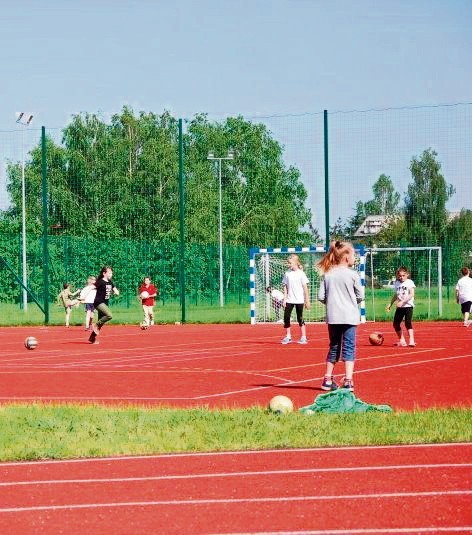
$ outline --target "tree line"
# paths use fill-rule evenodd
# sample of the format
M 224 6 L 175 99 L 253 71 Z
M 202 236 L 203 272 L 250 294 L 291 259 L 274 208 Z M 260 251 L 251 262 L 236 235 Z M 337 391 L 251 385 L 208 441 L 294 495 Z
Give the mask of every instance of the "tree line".
M 63 131 L 60 143 L 47 136 L 48 192 L 49 227 L 56 232 L 76 236 L 175 241 L 179 241 L 179 140 L 178 121 L 165 111 L 162 115 L 142 112 L 136 115 L 126 107 L 107 124 L 93 114 L 76 115 Z M 207 244 L 217 242 L 219 194 L 218 170 L 216 163 L 206 159 L 210 150 L 217 156 L 225 156 L 230 148 L 235 154 L 235 160 L 221 162 L 224 241 L 228 245 L 257 246 L 269 244 L 279 246 L 296 243 L 308 244 L 319 239 L 317 232 L 310 228 L 311 212 L 305 205 L 307 192 L 297 168 L 284 164 L 283 148 L 264 125 L 251 123 L 241 117 L 229 118 L 220 123 L 210 122 L 203 113 L 186 122 L 183 138 L 183 149 L 185 172 L 185 222 L 186 242 Z M 28 233 L 41 234 L 41 146 L 32 150 L 26 168 Z M 0 214 L 0 226 L 5 231 L 19 232 L 21 223 L 21 164 L 11 161 L 7 168 L 9 194 L 12 202 L 9 209 Z
M 48 226 L 52 234 L 103 244 L 108 240 L 142 243 L 136 250 L 149 251 L 164 243 L 170 250 L 179 240 L 179 122 L 169 113 L 134 113 L 132 109 L 125 107 L 107 123 L 95 114 L 84 113 L 75 116 L 61 132 L 61 140 L 48 135 L 46 140 L 48 176 Z M 306 205 L 307 191 L 298 168 L 284 163 L 284 149 L 265 125 L 234 116 L 218 123 L 210 120 L 205 114 L 198 114 L 186 122 L 182 141 L 185 173 L 185 239 L 188 244 L 214 246 L 218 240 L 219 174 L 218 164 L 207 159 L 209 151 L 222 158 L 230 150 L 234 151 L 235 159 L 221 162 L 224 244 L 242 251 L 254 246 L 310 245 L 323 243 L 318 230 L 312 226 L 312 213 Z M 442 245 L 453 265 L 469 262 L 468 254 L 472 247 L 472 211 L 464 210 L 452 220 L 445 208 L 455 189 L 445 181 L 437 153 L 431 147 L 409 161 L 411 180 L 403 200 L 387 174 L 381 174 L 373 186 L 371 200 L 356 202 L 353 215 L 344 222 L 339 218 L 330 229 L 331 238 L 347 239 L 370 246 Z M 28 235 L 41 237 L 42 229 L 41 184 L 41 145 L 30 152 L 25 169 L 27 190 L 26 201 Z M 3 236 L 19 236 L 21 229 L 21 162 L 9 162 L 7 166 L 7 189 L 11 202 L 9 208 L 0 212 L 0 230 Z M 386 215 L 389 222 L 378 235 L 358 238 L 353 235 L 368 215 Z M 202 278 L 207 262 L 199 262 L 193 248 L 191 261 L 202 269 L 192 274 L 196 281 Z M 70 257 L 81 258 L 83 253 L 71 251 Z M 18 250 L 13 240 L 10 248 Z M 456 268 L 450 267 L 452 279 Z M 106 257 L 106 246 L 100 256 Z M 242 280 L 246 273 L 235 277 Z

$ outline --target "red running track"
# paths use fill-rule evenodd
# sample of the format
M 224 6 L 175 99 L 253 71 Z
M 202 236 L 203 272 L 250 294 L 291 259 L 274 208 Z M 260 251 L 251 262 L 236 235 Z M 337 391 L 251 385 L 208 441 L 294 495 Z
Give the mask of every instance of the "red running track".
M 15 463 L 0 463 L 0 532 L 20 534 L 55 533 L 81 534 L 182 533 L 341 533 L 345 534 L 400 533 L 472 533 L 472 444 L 407 446 L 335 448 L 170 455 L 83 460 Z
M 472 444 L 362 448 L 336 448 L 259 452 L 244 452 L 22 463 L 0 463 L 0 534 L 74 533 L 334 533 L 351 534 L 394 533 L 472 533 L 471 500 Z M 1 402 L 41 400 L 183 406 L 238 407 L 266 404 L 275 393 L 291 396 L 296 407 L 310 404 L 319 393 L 327 346 L 326 326 L 309 325 L 309 345 L 280 345 L 284 330 L 279 326 L 217 325 L 156 326 L 144 332 L 135 327 L 107 326 L 101 333 L 99 346 L 88 345 L 83 331 L 78 328 L 12 328 L 0 330 L 0 398 Z M 368 324 L 359 326 L 355 380 L 357 396 L 370 403 L 388 403 L 395 409 L 410 410 L 431 407 L 471 406 L 470 373 L 472 331 L 457 323 L 416 323 L 417 347 L 396 349 L 390 325 Z M 384 346 L 374 347 L 368 343 L 368 334 L 381 329 L 387 337 Z M 33 351 L 26 350 L 21 342 L 29 334 L 37 337 L 40 345 Z
M 165 325 L 142 331 L 136 326 L 110 326 L 103 328 L 98 346 L 87 344 L 87 334 L 80 327 L 28 327 L 0 329 L 0 402 L 40 400 L 55 401 L 149 404 L 180 406 L 241 407 L 266 404 L 274 394 L 283 394 L 292 398 L 296 407 L 311 404 L 320 391 L 328 342 L 326 325 L 308 325 L 309 344 L 305 346 L 294 343 L 284 347 L 279 343 L 285 332 L 280 325 Z M 394 348 L 395 335 L 390 324 L 364 324 L 359 327 L 355 377 L 356 395 L 365 402 L 391 405 L 395 409 L 409 410 L 432 407 L 472 406 L 472 397 L 469 385 L 471 378 L 472 342 L 472 327 L 466 330 L 460 322 L 415 323 L 417 347 Z M 369 345 L 368 334 L 376 329 L 384 332 L 386 340 L 382 347 Z M 36 336 L 40 342 L 36 350 L 28 351 L 22 345 L 26 335 Z M 344 371 L 341 362 L 335 371 L 340 377 Z

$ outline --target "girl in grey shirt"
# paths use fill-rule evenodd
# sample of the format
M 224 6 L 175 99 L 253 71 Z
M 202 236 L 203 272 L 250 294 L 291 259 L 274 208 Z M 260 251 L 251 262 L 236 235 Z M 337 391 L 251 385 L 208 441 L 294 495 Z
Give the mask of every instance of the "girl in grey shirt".
M 326 321 L 328 325 L 329 341 L 329 349 L 326 360 L 326 371 L 321 388 L 325 390 L 336 390 L 338 386 L 332 376 L 335 365 L 341 357 L 345 365 L 345 374 L 342 387 L 354 391 L 353 377 L 356 345 L 356 328 L 360 321 L 360 316 L 358 305 L 364 298 L 364 290 L 357 272 L 351 269 L 355 264 L 354 248 L 350 242 L 334 241 L 328 251 L 317 265 L 324 277 L 320 284 L 318 300 L 326 305 Z

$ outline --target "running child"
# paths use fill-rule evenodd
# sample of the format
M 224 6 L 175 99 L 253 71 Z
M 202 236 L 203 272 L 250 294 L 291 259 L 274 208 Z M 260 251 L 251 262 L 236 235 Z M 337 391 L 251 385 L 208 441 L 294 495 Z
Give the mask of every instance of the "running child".
M 461 270 L 462 277 L 458 281 L 455 289 L 456 295 L 456 299 L 457 303 L 461 305 L 461 311 L 463 315 L 463 323 L 465 327 L 469 327 L 471 323 L 470 316 L 472 305 L 472 279 L 470 276 L 470 271 L 468 267 L 463 267 Z
M 321 389 L 327 391 L 336 390 L 338 386 L 333 376 L 335 365 L 342 357 L 345 367 L 345 374 L 342 387 L 354 391 L 353 377 L 356 353 L 356 336 L 357 326 L 360 322 L 359 304 L 364 300 L 364 289 L 357 271 L 351 269 L 355 263 L 354 248 L 350 242 L 335 241 L 317 265 L 323 275 L 318 292 L 318 300 L 326 305 L 326 322 L 328 326 L 329 342 L 329 348 L 326 359 L 326 369 Z
M 387 305 L 386 310 L 390 311 L 392 305 L 396 303 L 396 310 L 394 315 L 393 324 L 394 329 L 398 337 L 398 341 L 395 345 L 402 347 L 408 346 L 413 347 L 416 345 L 414 335 L 414 331 L 412 323 L 412 319 L 414 306 L 415 288 L 415 284 L 410 278 L 410 273 L 406 267 L 402 266 L 396 270 L 396 279 L 394 287 L 395 293 L 392 297 L 391 302 Z M 401 326 L 403 319 L 409 336 L 409 341 L 407 345 Z
M 138 290 L 138 296 L 141 301 L 142 306 L 144 315 L 144 320 L 141 325 L 144 329 L 154 324 L 154 311 L 155 299 L 158 295 L 158 291 L 154 284 L 151 283 L 150 277 L 145 277 Z M 142 297 L 142 292 L 148 292 L 148 297 Z
M 302 268 L 298 255 L 292 253 L 288 258 L 288 263 L 289 269 L 285 274 L 283 278 L 283 285 L 284 297 L 283 301 L 284 311 L 284 326 L 286 330 L 286 335 L 281 343 L 288 344 L 292 342 L 291 333 L 291 316 L 294 306 L 296 310 L 297 320 L 301 330 L 301 336 L 298 342 L 300 344 L 307 344 L 306 327 L 303 317 L 303 313 L 304 305 L 308 310 L 310 307 L 310 303 L 308 287 L 309 281 Z
M 96 277 L 94 276 L 89 276 L 87 280 L 87 284 L 81 291 L 79 296 L 79 300 L 84 304 L 85 312 L 85 330 L 88 331 L 90 330 L 90 326 L 93 320 L 94 312 L 94 303 L 96 295 L 96 285 L 95 287 Z
M 80 291 L 80 289 L 74 292 L 71 291 L 70 283 L 63 283 L 63 290 L 59 294 L 57 298 L 59 303 L 64 307 L 65 311 L 65 326 L 69 328 L 70 322 L 70 318 L 72 307 L 79 305 L 79 300 L 74 298 Z
M 92 324 L 92 331 L 89 338 L 89 343 L 99 343 L 96 339 L 100 331 L 104 324 L 112 319 L 112 315 L 108 306 L 111 295 L 119 295 L 119 291 L 111 280 L 113 274 L 112 267 L 106 266 L 101 269 L 100 274 L 95 282 L 96 292 L 94 303 L 94 307 L 98 313 L 98 322 Z

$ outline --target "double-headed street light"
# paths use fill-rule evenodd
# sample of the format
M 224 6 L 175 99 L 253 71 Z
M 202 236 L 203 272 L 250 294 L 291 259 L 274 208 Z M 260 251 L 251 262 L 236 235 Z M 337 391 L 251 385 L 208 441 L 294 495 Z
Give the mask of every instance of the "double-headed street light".
M 25 163 L 24 140 L 24 128 L 22 131 L 22 138 L 21 142 L 22 146 L 22 180 L 21 184 L 22 188 L 21 190 L 22 208 L 22 272 L 23 294 L 23 308 L 25 312 L 27 309 L 27 290 L 25 289 L 27 286 L 27 265 L 26 252 L 27 248 L 26 243 L 26 198 L 25 175 Z M 26 126 L 30 125 L 34 115 L 23 112 L 18 112 L 16 122 Z
M 223 270 L 223 237 L 222 214 L 222 177 L 221 173 L 222 163 L 223 160 L 234 160 L 234 152 L 231 150 L 229 150 L 226 157 L 215 157 L 213 152 L 209 152 L 207 158 L 209 160 L 214 160 L 218 161 L 219 192 L 219 279 L 220 301 L 220 306 L 223 307 L 224 305 L 224 293 Z

